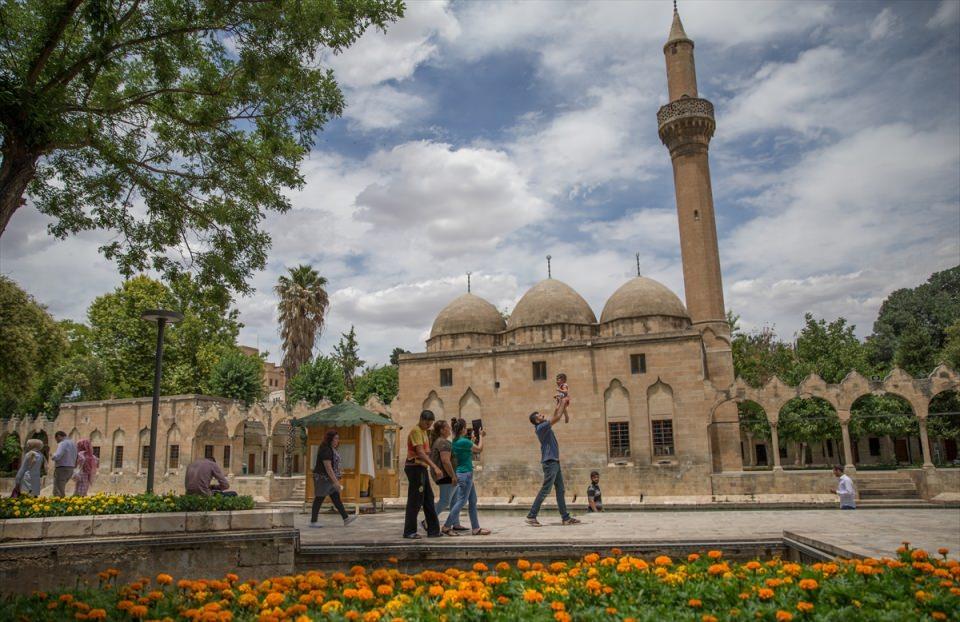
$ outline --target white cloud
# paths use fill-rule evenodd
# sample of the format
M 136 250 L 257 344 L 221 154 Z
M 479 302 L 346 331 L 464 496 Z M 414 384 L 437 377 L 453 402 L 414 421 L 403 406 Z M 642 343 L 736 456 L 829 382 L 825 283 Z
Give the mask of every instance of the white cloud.
M 435 57 L 438 51 L 438 41 L 455 39 L 459 33 L 459 26 L 446 1 L 408 2 L 405 17 L 388 27 L 386 33 L 374 30 L 366 32 L 358 42 L 342 53 L 328 59 L 340 83 L 348 87 L 365 87 L 372 86 L 391 80 L 403 80 L 411 77 L 419 65 Z
M 869 28 L 869 36 L 871 40 L 876 40 L 884 38 L 894 33 L 899 27 L 900 18 L 894 12 L 891 7 L 885 7 L 873 20 Z
M 442 256 L 451 256 L 467 250 L 493 249 L 513 230 L 532 222 L 546 213 L 548 205 L 530 192 L 526 179 L 505 153 L 486 149 L 470 148 L 453 149 L 447 144 L 419 141 L 401 145 L 371 157 L 371 164 L 379 171 L 380 180 L 366 187 L 356 198 L 357 218 L 374 224 L 384 235 L 410 235 L 424 238 L 429 246 L 423 250 Z
M 383 86 L 355 89 L 347 89 L 345 96 L 347 103 L 344 117 L 351 122 L 351 127 L 364 131 L 369 131 L 393 128 L 423 117 L 431 112 L 432 104 L 421 96 L 399 90 L 391 86 Z
M 960 0 L 941 0 L 937 10 L 927 23 L 928 28 L 942 28 L 954 25 L 960 20 Z

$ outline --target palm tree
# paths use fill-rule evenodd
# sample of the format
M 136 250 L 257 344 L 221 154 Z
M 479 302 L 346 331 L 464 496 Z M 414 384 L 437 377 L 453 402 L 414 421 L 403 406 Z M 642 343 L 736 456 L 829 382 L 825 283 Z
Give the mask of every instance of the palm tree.
M 300 265 L 289 269 L 289 276 L 284 275 L 279 278 L 274 290 L 279 299 L 278 307 L 283 356 L 282 364 L 288 381 L 294 377 L 302 365 L 312 359 L 312 350 L 316 339 L 322 331 L 325 313 L 329 305 L 329 299 L 325 288 L 328 281 L 309 265 Z

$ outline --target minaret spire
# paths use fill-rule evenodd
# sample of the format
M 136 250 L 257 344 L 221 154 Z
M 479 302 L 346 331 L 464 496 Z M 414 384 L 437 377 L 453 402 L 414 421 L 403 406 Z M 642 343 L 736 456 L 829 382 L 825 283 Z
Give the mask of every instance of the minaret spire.
M 467 280 L 467 292 L 470 293 L 471 291 L 471 274 L 473 274 L 469 271 L 466 272 Z

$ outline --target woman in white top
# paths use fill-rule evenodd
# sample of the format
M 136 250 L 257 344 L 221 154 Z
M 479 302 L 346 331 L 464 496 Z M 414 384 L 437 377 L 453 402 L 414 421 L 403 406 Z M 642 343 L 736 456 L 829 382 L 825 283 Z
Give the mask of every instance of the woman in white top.
M 25 452 L 21 460 L 21 464 L 15 479 L 15 487 L 20 489 L 21 494 L 28 494 L 32 496 L 40 496 L 42 485 L 42 476 L 45 460 L 42 453 L 43 443 L 40 439 L 29 439 L 26 444 Z

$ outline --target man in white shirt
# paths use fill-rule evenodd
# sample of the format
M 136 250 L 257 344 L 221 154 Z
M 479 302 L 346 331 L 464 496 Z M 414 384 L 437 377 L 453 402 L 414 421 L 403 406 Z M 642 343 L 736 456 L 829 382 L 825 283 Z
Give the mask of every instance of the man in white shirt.
M 73 475 L 76 467 L 78 453 L 77 444 L 62 431 L 58 431 L 55 435 L 57 443 L 55 452 L 52 457 L 55 466 L 54 473 L 53 496 L 58 497 L 66 497 L 66 485 Z
M 843 468 L 838 465 L 833 468 L 833 474 L 839 478 L 838 486 L 836 490 L 832 491 L 840 497 L 840 510 L 852 510 L 856 508 L 856 493 L 852 479 L 843 472 Z

